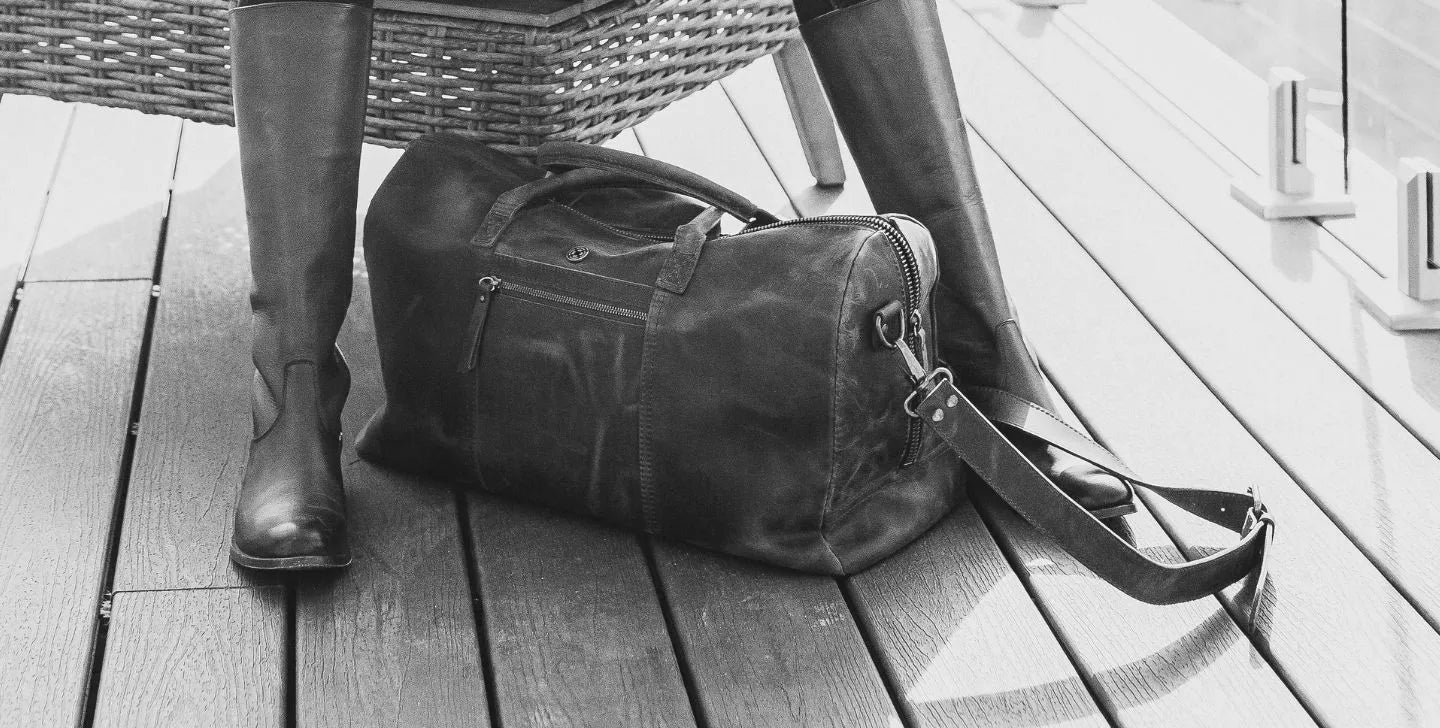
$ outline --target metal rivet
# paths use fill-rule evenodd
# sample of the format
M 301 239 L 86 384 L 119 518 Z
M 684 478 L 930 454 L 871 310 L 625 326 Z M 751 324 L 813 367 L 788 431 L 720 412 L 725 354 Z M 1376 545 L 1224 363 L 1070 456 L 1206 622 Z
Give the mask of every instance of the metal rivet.
M 959 397 L 956 395 L 950 395 L 946 402 L 946 406 L 952 408 L 958 405 L 959 401 Z
M 589 248 L 582 246 L 578 246 L 570 249 L 565 255 L 566 259 L 571 262 L 579 262 L 586 258 L 591 252 Z
M 944 411 L 938 409 L 933 412 L 932 417 L 932 421 L 939 422 L 943 420 L 945 416 Z

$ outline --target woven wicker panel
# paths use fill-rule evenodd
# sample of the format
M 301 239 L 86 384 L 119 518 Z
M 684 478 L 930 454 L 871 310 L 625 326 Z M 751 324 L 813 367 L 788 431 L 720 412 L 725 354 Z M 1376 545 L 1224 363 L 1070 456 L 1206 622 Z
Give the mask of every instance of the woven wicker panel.
M 795 24 L 789 0 L 619 0 L 547 29 L 400 12 L 376 12 L 367 133 L 369 141 L 395 146 L 430 131 L 446 130 L 473 135 L 499 148 L 522 153 L 549 139 L 601 141 L 645 119 L 654 112 L 774 50 L 793 35 Z M 67 0 L 0 0 L 0 93 L 38 94 L 62 100 L 123 107 L 216 123 L 233 124 L 229 79 L 228 0 L 111 0 L 96 3 Z

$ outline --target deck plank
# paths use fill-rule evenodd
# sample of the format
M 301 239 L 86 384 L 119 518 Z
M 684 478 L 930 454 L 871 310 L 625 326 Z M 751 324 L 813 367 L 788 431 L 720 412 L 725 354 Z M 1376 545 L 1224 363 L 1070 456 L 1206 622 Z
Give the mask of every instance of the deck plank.
M 700 719 L 706 726 L 800 725 L 891 726 L 899 719 L 848 605 L 834 579 L 799 574 L 659 541 L 653 545 L 653 559 Z M 634 130 L 646 154 L 680 165 L 729 186 L 770 210 L 789 215 L 789 201 L 721 89 L 713 86 L 671 106 Z
M 149 282 L 36 283 L 28 287 L 0 369 L 0 550 L 0 620 L 6 636 L 0 660 L 0 715 L 20 724 L 78 725 L 87 690 L 122 466 L 136 372 L 150 297 Z
M 795 212 L 783 188 L 769 170 L 765 159 L 753 142 L 742 121 L 720 87 L 712 85 L 662 110 L 665 117 L 658 123 L 643 123 L 633 129 L 647 155 L 692 170 L 704 169 L 703 174 L 718 184 L 743 193 L 755 204 L 783 218 L 794 216 Z
M 342 455 L 354 563 L 339 575 L 298 580 L 296 607 L 296 721 L 307 726 L 411 725 L 416 726 L 471 726 L 488 722 L 488 706 L 456 500 L 449 487 L 379 468 L 357 459 L 351 436 Z M 344 432 L 356 434 L 383 399 L 365 269 L 357 259 L 357 283 L 351 309 L 339 343 L 351 366 L 352 385 L 343 420 Z M 399 150 L 367 145 L 361 158 L 361 210 L 400 155 Z
M 867 629 L 872 633 L 888 680 L 895 688 L 910 725 L 1109 725 L 1081 678 L 970 503 L 965 504 L 933 530 L 896 556 L 850 579 L 846 587 Z M 773 113 L 783 95 L 778 80 L 764 58 L 726 79 L 723 86 L 795 207 L 804 215 L 873 213 L 873 208 L 848 150 L 842 150 L 848 180 L 843 188 L 815 187 L 792 123 Z
M 249 354 L 248 259 L 236 137 L 230 128 L 187 122 L 174 182 L 175 189 L 153 334 L 146 390 L 116 570 L 116 590 L 250 586 L 257 578 L 232 566 L 227 558 L 232 515 L 251 430 L 248 390 L 253 372 Z
M 663 541 L 653 546 L 656 566 L 703 723 L 710 728 L 831 725 L 859 728 L 891 728 L 900 720 L 834 578 L 799 574 Z
M 1121 595 L 992 498 L 980 498 L 981 508 L 1013 562 L 1026 565 L 1022 571 L 1040 602 L 1118 725 L 1132 726 L 1289 725 L 1315 725 L 1313 721 L 1267 661 L 1257 658 L 1245 634 L 1217 600 L 1205 599 L 1178 605 L 1152 606 Z M 977 139 L 973 146 L 998 240 L 1024 239 L 1045 250 L 1078 249 L 1078 245 L 986 144 Z M 1182 554 L 1142 503 L 1140 513 L 1123 519 L 1135 546 L 1156 558 L 1180 561 Z M 1212 699 L 1216 694 L 1227 696 L 1222 703 Z
M 598 728 L 613 726 L 692 726 L 696 725 L 645 556 L 635 535 L 587 521 L 476 493 L 470 496 L 470 513 L 484 617 L 500 714 L 499 723 L 506 726 L 591 726 Z
M 913 726 L 1109 726 L 1109 722 L 1032 599 L 970 503 L 965 503 L 914 544 L 878 565 L 851 578 L 848 585 L 861 620 L 875 636 L 883 666 Z
M 1032 682 L 1034 691 L 1079 688 L 1082 695 L 1053 703 L 1054 719 L 1082 719 L 1080 705 L 1100 715 L 1080 678 L 1048 633 L 1052 627 L 1065 643 L 1065 651 L 1086 668 L 1084 677 L 1110 716 L 1121 725 L 1176 726 L 1181 718 L 1212 724 L 1218 722 L 1302 725 L 1310 721 L 1267 663 L 1253 661 L 1245 637 L 1216 601 L 1152 608 L 1125 597 L 1084 570 L 1054 544 L 1036 539 L 1032 530 L 981 500 L 987 519 L 1002 526 L 994 530 L 1031 594 L 1015 584 L 1012 598 L 985 596 L 981 618 L 993 611 L 1002 617 L 978 633 L 999 636 L 1016 643 L 1038 627 L 1047 639 L 1021 651 L 1036 662 L 1029 672 L 1053 677 Z M 961 609 L 980 600 L 950 580 L 934 576 L 917 585 L 904 575 L 916 568 L 885 563 L 850 582 L 860 602 L 888 597 L 889 605 L 878 611 L 882 645 L 893 641 L 892 681 L 909 686 L 920 673 L 911 664 L 935 651 L 914 624 L 934 624 L 941 609 Z M 726 87 L 796 206 L 809 215 L 816 188 L 805 174 L 804 160 L 785 151 L 793 132 L 763 116 L 780 90 L 767 88 L 767 77 L 748 68 L 732 77 L 737 83 Z M 981 162 L 982 181 L 997 232 L 1001 237 L 1038 236 L 1051 244 L 1075 244 L 987 147 L 977 141 L 973 146 Z M 978 548 L 972 540 L 992 541 L 985 529 L 968 530 L 974 516 L 968 505 L 955 518 L 963 522 L 936 531 L 894 561 L 914 560 L 913 550 L 928 554 L 966 552 L 967 569 L 997 568 L 967 563 L 995 558 L 1008 571 L 998 550 Z M 1184 670 L 1155 670 L 1140 649 L 1174 644 L 1194 653 Z M 1178 554 L 1149 515 L 1129 518 L 1143 546 Z M 849 178 L 839 212 L 865 212 L 871 209 L 860 179 L 847 155 Z M 912 710 L 943 714 L 946 705 L 920 702 Z M 967 654 L 998 646 L 978 639 L 965 647 Z M 1019 690 L 985 696 L 984 700 L 1017 697 Z M 950 694 L 969 697 L 960 677 Z M 1211 690 L 1231 696 L 1223 705 L 1215 705 Z M 1029 600 L 1032 595 L 1049 622 L 1048 628 Z M 887 585 L 871 594 L 864 589 L 873 581 Z M 1204 625 L 1203 640 L 1196 640 L 1196 625 Z M 981 660 L 989 666 L 1004 660 Z M 933 691 L 934 675 L 926 675 Z
M 1314 715 L 1323 723 L 1393 725 L 1432 721 L 1440 715 L 1440 637 L 1306 493 L 1344 485 L 1349 509 L 1377 502 L 1362 494 L 1370 478 L 1335 477 L 1336 461 L 1366 441 L 1361 434 L 1342 445 L 1325 431 L 1373 419 L 1374 406 L 1356 405 L 1329 413 L 1296 413 L 1355 389 L 1344 377 L 1316 383 L 1311 372 L 1333 366 L 1238 277 L 1233 269 L 1206 261 L 1195 231 L 1093 138 L 969 19 L 947 5 L 941 7 L 954 63 L 975 127 L 1086 249 L 1058 246 L 1020 236 L 1001 238 L 1011 265 L 1021 273 L 1008 281 L 1041 351 L 1065 351 L 1065 356 L 1044 358 L 1047 369 L 1094 429 L 1137 469 L 1167 482 L 1257 484 L 1285 530 L 1270 556 L 1272 580 L 1251 638 Z M 1304 489 L 1252 438 L 1269 439 L 1271 429 L 1244 422 L 1248 410 L 1283 399 L 1288 427 L 1326 473 L 1303 478 Z M 1232 542 L 1233 536 L 1166 509 L 1160 518 L 1191 554 Z M 1186 275 L 1152 276 L 1145 288 L 1136 280 L 1111 281 L 1126 259 L 1156 250 L 1160 240 L 1169 265 Z M 1249 596 L 1237 585 L 1223 594 L 1232 615 L 1244 615 Z M 1231 362 L 1223 382 L 1216 382 L 1217 358 Z
M 254 589 L 208 589 L 123 593 L 116 594 L 94 722 L 95 728 L 191 728 L 198 725 L 214 728 L 279 728 L 286 723 L 287 646 L 284 630 L 286 608 L 284 591 L 277 587 Z
M 1228 198 L 1225 174 L 1179 140 L 1175 132 L 1159 121 L 1138 114 L 1142 102 L 1116 85 L 1093 80 L 1096 66 L 1057 42 L 1025 52 L 1033 40 L 1014 48 L 1074 112 L 1102 134 L 1108 144 L 1237 267 L 1360 384 L 1433 452 L 1440 452 L 1440 335 L 1430 332 L 1394 333 L 1374 319 L 1353 294 L 1349 271 L 1365 267 L 1337 241 L 1307 221 L 1267 223 Z M 1166 158 L 1156 159 L 1162 148 Z
M 50 183 L 55 173 L 76 106 L 37 96 L 7 95 L 0 98 L 0 297 L 8 300 L 11 290 L 23 274 L 49 194 Z
M 179 118 L 144 114 L 131 110 L 78 104 L 69 140 L 62 154 L 39 227 L 25 279 L 29 280 L 150 279 L 169 199 L 169 191 L 182 125 Z

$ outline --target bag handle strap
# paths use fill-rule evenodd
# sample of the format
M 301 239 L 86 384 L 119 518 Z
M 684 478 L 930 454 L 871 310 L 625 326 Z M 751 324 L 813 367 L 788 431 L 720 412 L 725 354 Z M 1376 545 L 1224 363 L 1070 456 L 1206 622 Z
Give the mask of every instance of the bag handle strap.
M 1039 407 L 1027 402 L 1023 408 L 1010 401 L 994 407 L 1002 424 L 1037 436 L 1183 508 L 1241 535 L 1239 542 L 1224 550 L 1180 564 L 1156 562 L 1131 545 L 1052 483 L 996 427 L 989 417 L 956 387 L 948 369 L 926 372 L 914 365 L 913 352 L 907 358 L 907 375 L 918 384 L 905 408 L 920 418 L 1017 513 L 1101 578 L 1135 598 L 1154 604 L 1178 603 L 1213 594 L 1260 568 L 1251 612 L 1258 606 L 1267 574 L 1263 558 L 1274 533 L 1274 520 L 1256 494 L 1205 489 L 1168 487 L 1141 480 L 1109 452 L 1049 413 L 1033 414 Z M 985 390 L 981 397 L 991 397 L 1000 390 Z M 897 348 L 910 349 L 900 340 Z
M 767 224 L 780 221 L 777 217 L 761 208 L 743 196 L 696 173 L 658 160 L 597 145 L 565 141 L 541 143 L 536 152 L 536 160 L 539 165 L 552 171 L 561 172 L 573 169 L 592 169 L 624 174 L 669 190 L 694 197 L 733 215 L 748 225 Z

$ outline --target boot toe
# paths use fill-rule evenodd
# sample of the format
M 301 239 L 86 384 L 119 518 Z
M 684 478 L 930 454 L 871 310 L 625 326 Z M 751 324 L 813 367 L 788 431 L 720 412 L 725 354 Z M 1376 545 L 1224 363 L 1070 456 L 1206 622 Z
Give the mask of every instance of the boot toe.
M 342 518 L 309 517 L 299 516 L 283 508 L 271 507 L 272 514 L 258 513 L 250 523 L 238 524 L 232 544 L 232 559 L 243 566 L 254 568 L 285 569 L 328 568 L 347 565 L 350 560 Z
M 1085 509 L 1103 518 L 1134 513 L 1133 493 L 1129 485 L 1120 479 L 1083 460 L 1076 459 L 1051 477 L 1057 485 Z

